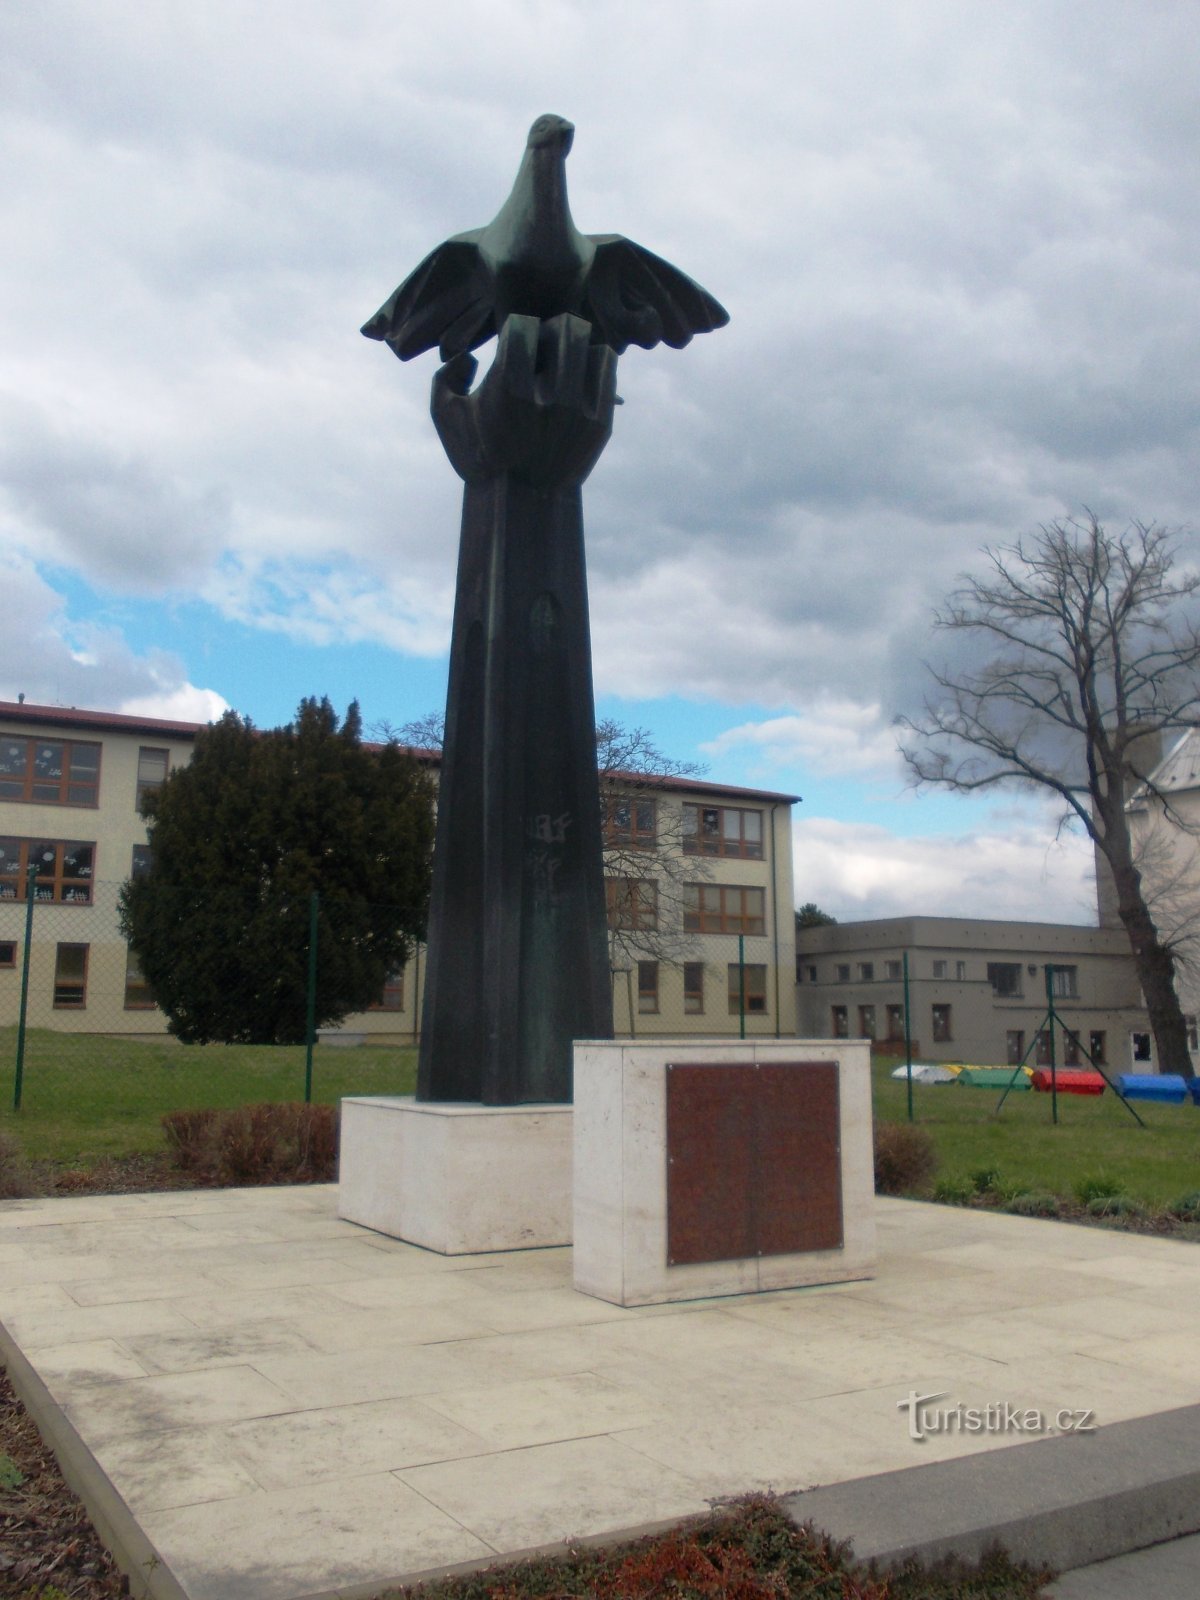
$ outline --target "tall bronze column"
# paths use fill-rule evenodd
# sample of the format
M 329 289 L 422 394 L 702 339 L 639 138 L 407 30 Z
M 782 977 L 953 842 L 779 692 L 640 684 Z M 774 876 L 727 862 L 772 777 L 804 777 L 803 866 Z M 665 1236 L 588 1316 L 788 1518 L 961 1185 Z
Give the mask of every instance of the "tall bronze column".
M 476 392 L 468 393 L 476 361 L 459 355 L 434 378 L 432 412 L 442 443 L 465 485 L 438 818 L 417 1097 L 505 1104 L 571 1100 L 571 1040 L 612 1036 L 581 493 L 580 485 L 610 438 L 617 359 L 608 347 L 590 344 L 589 324 L 565 314 L 546 323 L 518 315 L 506 320 L 492 368 Z

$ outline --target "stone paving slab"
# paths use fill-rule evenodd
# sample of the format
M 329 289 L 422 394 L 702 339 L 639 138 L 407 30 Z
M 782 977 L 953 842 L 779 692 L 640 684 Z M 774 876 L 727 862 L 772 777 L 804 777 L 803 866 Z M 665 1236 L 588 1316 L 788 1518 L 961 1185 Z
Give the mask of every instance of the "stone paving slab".
M 893 1200 L 877 1201 L 881 1261 L 874 1281 L 642 1308 L 617 1308 L 574 1291 L 569 1248 L 447 1259 L 338 1220 L 332 1186 L 8 1202 L 0 1206 L 0 1352 L 110 1542 L 158 1600 L 299 1600 L 302 1596 L 366 1594 L 402 1578 L 577 1538 L 619 1532 L 704 1510 L 711 1499 L 756 1488 L 792 1492 L 912 1467 L 1037 1450 L 1021 1432 L 937 1432 L 915 1443 L 900 1404 L 911 1391 L 947 1395 L 946 1406 L 1089 1407 L 1102 1427 L 1200 1402 L 1200 1366 L 1186 1355 L 1200 1314 L 1200 1258 L 1190 1244 Z

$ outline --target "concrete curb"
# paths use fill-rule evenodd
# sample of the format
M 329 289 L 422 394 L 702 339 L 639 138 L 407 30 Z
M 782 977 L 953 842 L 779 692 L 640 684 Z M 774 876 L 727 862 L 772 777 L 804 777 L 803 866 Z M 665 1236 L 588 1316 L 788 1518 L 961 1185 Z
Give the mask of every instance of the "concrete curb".
M 885 1565 L 913 1556 L 928 1559 L 951 1553 L 975 1560 L 989 1544 L 1000 1543 L 1016 1557 L 1064 1572 L 1200 1530 L 1200 1406 L 1190 1406 L 1103 1427 L 1093 1434 L 1065 1436 L 846 1482 L 784 1497 L 783 1506 L 796 1521 L 810 1521 L 834 1537 L 851 1541 L 857 1558 Z
M 83 1503 L 101 1539 L 130 1580 L 132 1593 L 148 1600 L 188 1600 L 188 1596 L 151 1542 L 147 1539 L 125 1503 L 5 1327 L 0 1322 L 0 1364 L 4 1365 L 15 1391 L 51 1449 L 67 1483 Z

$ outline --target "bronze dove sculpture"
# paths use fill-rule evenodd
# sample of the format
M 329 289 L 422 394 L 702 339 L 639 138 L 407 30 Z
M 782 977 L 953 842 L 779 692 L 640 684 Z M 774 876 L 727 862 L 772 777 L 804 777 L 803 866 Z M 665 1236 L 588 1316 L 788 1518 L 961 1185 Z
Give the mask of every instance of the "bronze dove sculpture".
M 572 123 L 550 113 L 534 121 L 511 194 L 488 226 L 456 235 L 429 254 L 361 330 L 364 335 L 387 342 L 400 359 L 407 360 L 437 345 L 443 362 L 470 351 L 500 332 L 511 313 L 546 321 L 567 312 L 591 324 L 591 342 L 605 344 L 619 355 L 631 344 L 648 349 L 661 342 L 680 349 L 696 334 L 726 325 L 729 316 L 713 296 L 665 260 L 619 234 L 584 235 L 575 227 L 568 204 L 565 164 L 574 136 Z

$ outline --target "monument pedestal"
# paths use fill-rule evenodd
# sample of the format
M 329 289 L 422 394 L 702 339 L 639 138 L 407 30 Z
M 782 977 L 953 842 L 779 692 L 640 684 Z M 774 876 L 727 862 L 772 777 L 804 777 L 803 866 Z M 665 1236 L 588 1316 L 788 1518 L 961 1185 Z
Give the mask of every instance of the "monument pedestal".
M 875 1250 L 873 1154 L 869 1048 L 865 1042 L 794 1040 L 698 1043 L 694 1040 L 576 1044 L 574 1073 L 574 1282 L 577 1289 L 613 1303 L 628 1306 L 830 1283 L 871 1276 Z
M 490 1106 L 468 1103 L 419 1102 L 411 1097 L 353 1097 L 342 1100 L 339 1163 L 339 1217 L 449 1256 L 568 1244 L 571 1238 L 572 1106 L 565 1104 Z

